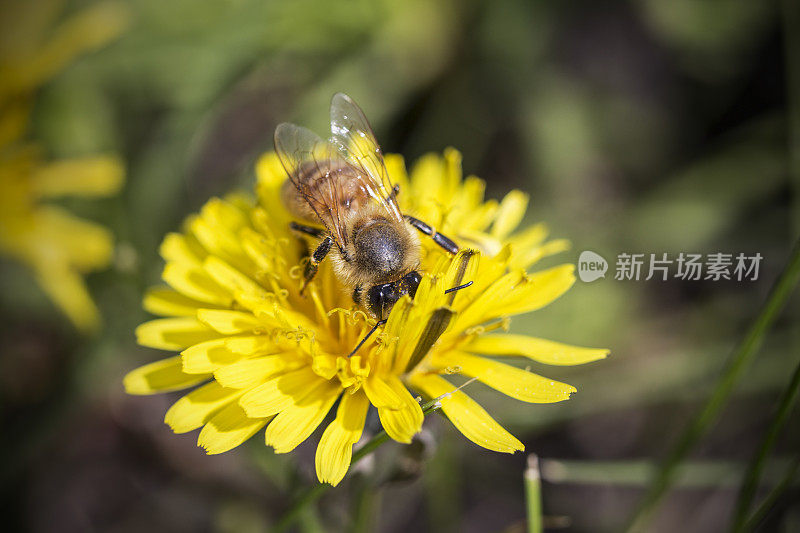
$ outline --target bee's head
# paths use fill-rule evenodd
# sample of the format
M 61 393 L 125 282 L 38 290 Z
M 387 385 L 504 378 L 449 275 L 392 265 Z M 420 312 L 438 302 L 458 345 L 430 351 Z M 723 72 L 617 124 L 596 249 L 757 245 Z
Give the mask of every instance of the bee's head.
M 387 318 L 393 306 L 403 295 L 408 294 L 412 299 L 414 297 L 422 278 L 418 271 L 412 270 L 396 281 L 372 286 L 367 292 L 364 304 L 367 307 L 368 311 L 380 320 Z

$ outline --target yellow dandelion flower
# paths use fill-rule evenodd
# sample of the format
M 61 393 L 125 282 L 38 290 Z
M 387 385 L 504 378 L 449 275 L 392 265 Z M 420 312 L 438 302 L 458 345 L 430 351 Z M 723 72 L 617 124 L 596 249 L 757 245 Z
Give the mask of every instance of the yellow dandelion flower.
M 511 454 L 524 446 L 471 398 L 448 381 L 447 375 L 456 373 L 476 379 L 516 399 L 536 404 L 566 400 L 576 388 L 496 360 L 494 356 L 518 356 L 553 365 L 581 364 L 606 357 L 607 350 L 575 347 L 522 335 L 504 334 L 510 316 L 541 308 L 562 295 L 574 283 L 573 265 L 563 265 L 533 273 L 525 272 L 541 258 L 566 249 L 565 241 L 549 240 L 542 224 L 517 232 L 527 207 L 528 196 L 516 190 L 499 202 L 484 200 L 484 182 L 474 177 L 462 178 L 459 152 L 450 149 L 443 155 L 427 155 L 407 174 L 401 156 L 388 155 L 385 162 L 392 180 L 400 186 L 399 204 L 403 211 L 435 224 L 464 248 L 452 256 L 428 239 L 421 238 L 423 278 L 413 299 L 406 295 L 395 304 L 383 329 L 348 358 L 354 346 L 376 322 L 354 304 L 350 292 L 343 289 L 329 261 L 320 263 L 318 273 L 302 294 L 301 262 L 308 248 L 290 229 L 291 218 L 281 202 L 280 189 L 287 175 L 275 153 L 263 156 L 257 166 L 257 202 L 240 195 L 210 201 L 184 224 L 183 231 L 166 236 L 160 251 L 166 263 L 162 276 L 168 286 L 151 289 L 144 298 L 144 308 L 162 318 L 143 323 L 136 332 L 139 344 L 181 354 L 140 367 L 124 377 L 125 389 L 132 394 L 149 394 L 201 385 L 178 400 L 167 412 L 165 421 L 177 434 L 200 428 L 198 443 L 209 455 L 229 451 L 263 429 L 264 441 L 278 453 L 290 452 L 317 429 L 338 401 L 333 419 L 324 430 L 315 453 L 318 479 L 336 486 L 349 469 L 354 444 L 361 438 L 368 409 L 376 408 L 383 428 L 393 440 L 407 444 L 423 425 L 423 411 L 415 395 L 439 400 L 443 412 L 468 439 L 485 448 Z M 444 292 L 469 280 L 473 285 L 456 292 Z
M 123 181 L 122 165 L 115 157 L 95 156 L 51 162 L 45 160 L 36 145 L 22 140 L 27 124 L 34 91 L 58 72 L 78 54 L 97 47 L 119 34 L 129 17 L 122 4 L 115 2 L 100 3 L 76 14 L 51 30 L 51 21 L 59 13 L 61 1 L 34 1 L 19 3 L 5 3 L 0 10 L 0 162 L 0 252 L 13 257 L 31 268 L 39 284 L 76 326 L 83 330 L 92 330 L 99 322 L 98 314 L 81 275 L 109 265 L 113 247 L 110 233 L 99 225 L 79 219 L 63 209 L 46 202 L 51 199 L 63 196 L 106 196 L 117 192 Z

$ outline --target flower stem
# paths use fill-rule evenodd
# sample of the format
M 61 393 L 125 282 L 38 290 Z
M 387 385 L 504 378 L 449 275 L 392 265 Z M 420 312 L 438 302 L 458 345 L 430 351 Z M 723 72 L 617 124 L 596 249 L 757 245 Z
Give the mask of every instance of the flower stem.
M 733 531 L 743 531 L 744 523 L 751 505 L 767 458 L 790 415 L 800 392 L 800 364 L 798 364 L 790 383 L 781 396 L 778 409 L 771 422 L 767 433 L 750 463 L 739 493 L 735 510 Z
M 543 532 L 542 523 L 541 476 L 540 475 L 538 457 L 534 454 L 528 455 L 528 465 L 524 473 L 525 492 L 528 523 L 528 533 L 539 533 Z
M 314 503 L 333 486 L 323 483 L 319 483 L 306 488 L 284 514 L 272 530 L 276 533 L 286 531 L 297 519 L 306 506 Z M 381 445 L 390 439 L 389 435 L 384 431 L 377 434 L 361 448 L 354 453 L 351 462 L 351 468 Z M 436 398 L 422 405 L 422 410 L 424 415 L 438 410 L 441 406 Z
M 745 371 L 751 363 L 761 344 L 763 339 L 790 295 L 800 276 L 800 240 L 797 240 L 783 271 L 773 286 L 765 303 L 743 339 L 735 349 L 724 371 L 706 404 L 686 428 L 661 465 L 653 481 L 628 526 L 627 531 L 645 531 L 648 524 L 661 499 L 673 484 L 677 468 L 694 446 L 713 424 Z
M 326 484 L 319 483 L 308 488 L 299 496 L 283 516 L 273 529 L 274 532 L 279 532 L 286 531 L 299 517 L 305 507 L 319 499 L 331 486 Z
M 372 487 L 367 479 L 362 478 L 353 481 L 352 485 L 355 485 L 355 499 L 352 517 L 352 522 L 350 531 L 353 533 L 368 533 L 374 530 L 374 523 L 379 500 L 379 493 Z

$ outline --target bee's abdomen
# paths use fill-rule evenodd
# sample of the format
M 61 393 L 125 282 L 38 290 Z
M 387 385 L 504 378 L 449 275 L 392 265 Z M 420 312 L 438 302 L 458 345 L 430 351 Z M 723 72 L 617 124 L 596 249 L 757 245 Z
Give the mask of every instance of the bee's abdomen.
M 357 209 L 366 196 L 366 192 L 361 185 L 358 174 L 351 168 L 342 166 L 332 167 L 322 167 L 312 162 L 304 165 L 297 170 L 292 180 L 287 180 L 282 187 L 282 199 L 288 210 L 295 216 L 311 221 L 318 222 L 317 214 L 322 215 L 333 210 L 340 212 L 351 209 Z

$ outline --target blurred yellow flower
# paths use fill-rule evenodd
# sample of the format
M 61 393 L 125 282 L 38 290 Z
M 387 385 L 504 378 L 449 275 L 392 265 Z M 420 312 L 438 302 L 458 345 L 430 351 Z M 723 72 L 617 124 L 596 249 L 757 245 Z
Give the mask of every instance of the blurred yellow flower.
M 212 200 L 186 221 L 183 232 L 167 235 L 160 250 L 166 264 L 162 277 L 169 286 L 150 289 L 143 304 L 152 313 L 167 317 L 143 323 L 136 332 L 140 345 L 182 353 L 131 371 L 123 380 L 128 394 L 148 394 L 203 385 L 179 399 L 167 412 L 165 421 L 177 434 L 201 428 L 197 444 L 213 455 L 236 447 L 266 426 L 264 441 L 278 453 L 288 453 L 310 436 L 339 399 L 335 417 L 324 430 L 315 455 L 319 481 L 337 485 L 349 469 L 354 444 L 361 438 L 368 409 L 375 406 L 384 429 L 395 441 L 408 443 L 421 428 L 424 414 L 412 391 L 440 401 L 443 412 L 468 439 L 490 450 L 513 453 L 524 446 L 476 403 L 442 376 L 455 373 L 474 378 L 514 398 L 535 404 L 567 400 L 575 388 L 493 359 L 496 355 L 519 356 L 554 365 L 580 364 L 606 357 L 607 350 L 574 347 L 526 336 L 504 334 L 509 316 L 541 308 L 563 294 L 574 282 L 573 265 L 564 265 L 529 274 L 524 271 L 544 256 L 566 249 L 566 241 L 546 240 L 547 230 L 539 225 L 514 233 L 527 208 L 527 196 L 516 190 L 499 202 L 483 200 L 484 183 L 473 176 L 462 181 L 459 153 L 449 149 L 444 156 L 428 155 L 418 162 L 409 178 L 399 155 L 385 157 L 392 180 L 401 186 L 400 203 L 403 211 L 430 222 L 464 246 L 482 251 L 464 249 L 454 257 L 423 237 L 422 281 L 413 301 L 406 296 L 393 307 L 386 325 L 351 358 L 348 354 L 374 323 L 339 285 L 329 262 L 323 262 L 313 283 L 300 295 L 303 243 L 289 231 L 290 218 L 280 201 L 280 187 L 286 176 L 275 154 L 264 155 L 258 165 L 257 204 L 242 195 Z M 470 280 L 473 285 L 446 295 L 445 290 Z
M 110 233 L 99 225 L 78 219 L 63 209 L 43 202 L 61 196 L 103 196 L 115 193 L 123 183 L 123 167 L 116 158 L 106 156 L 86 157 L 47 163 L 35 145 L 23 139 L 35 90 L 63 68 L 77 55 L 102 45 L 120 33 L 128 19 L 127 10 L 118 2 L 99 3 L 72 16 L 52 29 L 53 21 L 60 12 L 62 2 L 54 0 L 26 2 L 4 2 L 0 8 L 0 157 L 0 252 L 19 260 L 31 268 L 41 286 L 77 327 L 83 330 L 95 329 L 99 321 L 97 311 L 85 286 L 82 274 L 109 265 L 113 247 Z

